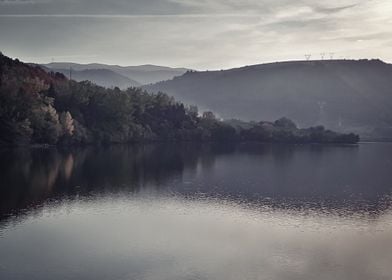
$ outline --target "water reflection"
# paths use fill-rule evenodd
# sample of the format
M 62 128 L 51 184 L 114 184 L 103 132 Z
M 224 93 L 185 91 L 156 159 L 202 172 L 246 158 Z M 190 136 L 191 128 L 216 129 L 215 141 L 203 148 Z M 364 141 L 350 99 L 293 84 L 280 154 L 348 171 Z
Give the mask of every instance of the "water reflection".
M 115 146 L 104 148 L 34 149 L 0 150 L 0 279 L 204 279 L 382 279 L 388 279 L 392 273 L 391 263 L 392 225 L 391 197 L 392 183 L 392 144 L 362 144 L 358 146 L 282 145 L 243 144 L 225 146 L 185 144 L 177 145 L 162 144 L 138 146 Z
M 0 152 L 1 185 L 0 192 L 0 218 L 41 204 L 48 199 L 60 199 L 96 194 L 123 191 L 134 193 L 144 192 L 177 193 L 187 196 L 204 194 L 209 197 L 215 196 L 253 203 L 268 203 L 281 208 L 320 208 L 334 210 L 341 208 L 349 208 L 354 211 L 363 210 L 374 212 L 382 211 L 389 207 L 389 198 L 392 188 L 392 160 L 388 155 L 392 155 L 392 144 L 363 144 L 359 146 L 333 146 L 269 145 L 251 144 L 219 146 L 186 144 L 178 145 L 160 145 L 130 146 L 116 146 L 104 148 L 66 149 L 39 149 L 7 150 Z

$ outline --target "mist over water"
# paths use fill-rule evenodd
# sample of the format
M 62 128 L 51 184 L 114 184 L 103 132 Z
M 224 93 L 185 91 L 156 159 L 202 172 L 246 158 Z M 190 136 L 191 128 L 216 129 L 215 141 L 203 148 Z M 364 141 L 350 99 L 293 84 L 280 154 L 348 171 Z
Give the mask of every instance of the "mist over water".
M 274 279 L 389 279 L 392 272 L 390 264 L 392 260 L 391 161 L 386 155 L 391 154 L 392 144 L 363 144 L 353 146 L 249 145 L 234 146 L 192 145 L 176 145 L 122 146 L 103 149 L 36 150 L 1 151 L 1 169 L 0 279 Z

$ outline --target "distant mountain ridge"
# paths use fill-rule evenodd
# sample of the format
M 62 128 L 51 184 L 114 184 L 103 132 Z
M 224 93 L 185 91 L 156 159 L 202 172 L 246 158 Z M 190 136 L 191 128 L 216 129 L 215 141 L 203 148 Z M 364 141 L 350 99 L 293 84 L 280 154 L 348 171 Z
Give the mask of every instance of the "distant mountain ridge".
M 250 120 L 273 120 L 280 116 L 285 116 L 293 120 L 303 127 L 318 125 L 323 125 L 331 129 L 339 131 L 353 131 L 360 134 L 364 139 L 392 139 L 392 65 L 378 60 L 326 60 L 322 61 L 297 61 L 263 64 L 218 71 L 205 71 L 201 72 L 189 71 L 179 77 L 143 87 L 151 92 L 163 91 L 183 102 L 197 105 L 202 109 L 212 110 L 225 119 L 235 118 Z
M 110 70 L 106 69 L 92 69 L 80 70 L 60 69 L 52 68 L 54 69 L 46 68 L 49 71 L 58 72 L 63 74 L 68 77 L 72 74 L 72 79 L 76 81 L 81 81 L 88 80 L 98 85 L 109 88 L 118 86 L 121 89 L 125 89 L 129 87 L 138 87 L 142 85 L 140 83 L 127 77 Z
M 53 71 L 57 71 L 66 75 L 69 77 L 70 68 L 74 74 L 72 77 L 78 81 L 85 80 L 89 80 L 99 85 L 106 86 L 117 86 L 121 88 L 125 88 L 131 86 L 137 86 L 150 84 L 165 80 L 171 79 L 176 76 L 180 76 L 189 70 L 185 68 L 174 68 L 162 66 L 152 65 L 129 66 L 109 65 L 96 63 L 88 64 L 81 64 L 65 62 L 54 62 L 47 64 L 40 64 L 45 68 Z

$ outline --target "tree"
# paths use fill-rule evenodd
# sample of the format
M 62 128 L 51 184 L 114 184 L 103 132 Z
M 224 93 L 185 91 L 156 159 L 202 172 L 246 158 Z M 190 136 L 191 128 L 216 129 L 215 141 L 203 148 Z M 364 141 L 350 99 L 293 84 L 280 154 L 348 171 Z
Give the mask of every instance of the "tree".
M 70 113 L 68 111 L 66 112 L 62 112 L 60 115 L 60 123 L 62 126 L 63 134 L 68 136 L 72 136 L 74 132 L 75 127 L 74 126 L 73 119 Z
M 285 117 L 275 120 L 274 125 L 277 127 L 285 129 L 293 129 L 291 130 L 297 129 L 297 127 L 295 123 L 291 120 Z
M 216 120 L 215 114 L 213 112 L 209 111 L 207 111 L 203 112 L 203 116 L 202 114 L 203 119 L 210 120 Z

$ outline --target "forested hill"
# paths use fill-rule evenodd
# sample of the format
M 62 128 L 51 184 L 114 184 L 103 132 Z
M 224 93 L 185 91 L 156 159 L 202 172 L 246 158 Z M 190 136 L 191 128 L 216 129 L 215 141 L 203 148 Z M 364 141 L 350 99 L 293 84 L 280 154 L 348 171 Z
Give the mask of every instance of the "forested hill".
M 318 125 L 323 125 L 328 128 L 339 131 L 353 131 L 365 138 L 380 139 L 392 139 L 392 65 L 378 60 L 326 60 L 322 61 L 299 61 L 263 64 L 222 71 L 188 72 L 182 76 L 166 81 L 143 87 L 152 92 L 163 91 L 183 102 L 197 105 L 201 108 L 214 111 L 224 118 L 238 118 L 246 120 L 274 120 L 282 116 L 287 116 L 303 127 Z
M 153 141 L 249 141 L 309 143 L 307 142 L 330 143 L 355 143 L 360 139 L 355 134 L 340 134 L 327 130 L 320 126 L 307 129 L 298 129 L 292 121 L 286 118 L 282 118 L 274 122 L 262 122 L 246 123 L 236 120 L 225 122 L 217 119 L 212 112 L 205 112 L 200 116 L 196 106 L 187 106 L 162 93 L 150 94 L 139 88 L 130 88 L 123 90 L 98 86 L 88 81 L 80 82 L 69 80 L 61 73 L 47 72 L 37 66 L 33 66 L 8 58 L 0 53 L 0 144 L 5 145 L 32 144 L 52 144 L 63 145 L 80 144 L 121 143 Z

